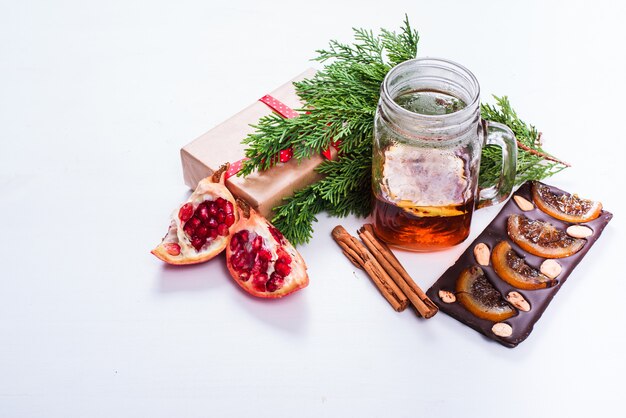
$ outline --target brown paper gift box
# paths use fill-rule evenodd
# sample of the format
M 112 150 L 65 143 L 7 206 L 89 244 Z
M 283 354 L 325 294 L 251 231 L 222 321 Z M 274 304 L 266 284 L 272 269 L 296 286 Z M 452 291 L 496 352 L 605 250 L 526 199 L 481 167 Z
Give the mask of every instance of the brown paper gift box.
M 200 180 L 210 175 L 224 163 L 237 161 L 243 158 L 245 147 L 241 142 L 249 134 L 255 131 L 249 124 L 256 124 L 260 118 L 271 113 L 272 109 L 262 102 L 257 101 L 227 120 L 199 137 L 181 149 L 181 157 L 185 184 L 194 189 Z M 323 156 L 316 156 L 299 162 L 295 158 L 285 163 L 280 163 L 268 170 L 261 172 L 255 172 L 245 177 L 232 176 L 226 181 L 226 185 L 234 195 L 243 199 L 265 216 L 271 218 L 272 209 L 282 203 L 282 199 L 291 195 L 296 191 L 319 179 L 319 174 L 313 170 L 323 161 Z M 275 98 L 293 109 L 301 108 L 302 104 L 299 100 L 292 82 L 312 77 L 315 73 L 315 69 L 309 69 L 270 93 Z

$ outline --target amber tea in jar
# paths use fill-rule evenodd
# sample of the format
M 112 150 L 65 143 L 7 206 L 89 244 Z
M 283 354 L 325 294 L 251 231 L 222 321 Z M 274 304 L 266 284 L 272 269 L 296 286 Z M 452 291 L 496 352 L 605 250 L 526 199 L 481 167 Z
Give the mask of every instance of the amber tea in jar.
M 374 228 L 377 235 L 389 244 L 410 250 L 425 251 L 448 248 L 465 240 L 469 234 L 473 210 L 478 205 L 484 206 L 504 201 L 511 192 L 516 170 L 516 147 L 514 135 L 506 126 L 480 120 L 479 84 L 469 70 L 453 62 L 437 59 L 416 59 L 407 61 L 393 68 L 387 75 L 381 87 L 381 94 L 375 120 L 373 155 Z M 479 192 L 477 187 L 481 152 L 485 143 L 501 146 L 503 157 L 502 172 L 498 184 Z

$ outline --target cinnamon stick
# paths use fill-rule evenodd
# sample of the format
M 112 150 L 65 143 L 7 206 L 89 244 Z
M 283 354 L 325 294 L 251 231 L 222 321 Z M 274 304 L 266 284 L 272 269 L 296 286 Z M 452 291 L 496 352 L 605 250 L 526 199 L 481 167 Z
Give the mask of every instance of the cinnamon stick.
M 407 296 L 420 316 L 427 319 L 433 316 L 438 312 L 438 308 L 413 280 L 408 273 L 400 263 L 386 243 L 379 241 L 375 236 L 372 224 L 365 224 L 359 231 L 359 235 L 365 244 L 373 255 L 385 269 L 389 275 Z
M 372 281 L 389 304 L 398 312 L 403 311 L 408 305 L 408 298 L 400 289 L 381 265 L 376 258 L 372 256 L 364 245 L 346 231 L 342 226 L 338 225 L 333 229 L 332 234 L 334 239 L 342 249 L 344 254 L 354 265 L 365 270 Z

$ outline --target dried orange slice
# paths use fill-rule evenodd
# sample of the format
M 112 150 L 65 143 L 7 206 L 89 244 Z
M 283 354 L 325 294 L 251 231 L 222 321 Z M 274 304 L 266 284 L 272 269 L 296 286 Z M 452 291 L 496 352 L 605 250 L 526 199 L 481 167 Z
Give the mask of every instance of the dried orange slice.
M 563 258 L 574 254 L 581 250 L 585 244 L 586 240 L 582 239 L 572 238 L 565 232 L 556 228 L 550 223 L 538 220 L 532 220 L 522 215 L 517 214 L 509 215 L 507 228 L 509 237 L 524 250 L 535 255 L 547 258 Z
M 471 266 L 462 271 L 457 281 L 456 288 L 456 292 L 457 300 L 469 311 L 478 318 L 499 322 L 507 319 L 515 315 L 516 311 L 510 304 L 506 302 L 502 295 L 486 277 L 483 270 L 477 266 Z
M 531 267 L 520 257 L 513 250 L 507 241 L 500 241 L 494 248 L 492 252 L 491 259 L 493 267 L 498 276 L 506 282 L 517 288 L 527 290 L 533 290 L 555 286 L 559 282 L 546 276 L 539 271 Z
M 576 223 L 587 222 L 597 218 L 600 214 L 602 210 L 602 205 L 600 202 L 579 198 L 576 194 L 572 195 L 564 193 L 560 195 L 554 193 L 546 186 L 538 182 L 533 182 L 532 189 L 532 194 L 533 200 L 539 209 L 545 213 L 557 219 L 569 222 Z

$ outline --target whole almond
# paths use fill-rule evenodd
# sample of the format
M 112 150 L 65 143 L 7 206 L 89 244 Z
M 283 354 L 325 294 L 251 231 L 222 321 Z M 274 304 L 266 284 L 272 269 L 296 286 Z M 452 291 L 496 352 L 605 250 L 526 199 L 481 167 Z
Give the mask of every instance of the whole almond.
M 556 261 L 552 259 L 547 259 L 541 264 L 540 269 L 541 273 L 548 277 L 552 279 L 556 278 L 562 271 L 562 266 Z
M 455 294 L 449 291 L 445 290 L 439 290 L 438 294 L 441 300 L 445 303 L 453 303 L 457 300 Z
M 513 198 L 518 206 L 522 211 L 529 211 L 534 209 L 534 204 L 523 197 L 518 195 L 514 195 Z
M 593 230 L 590 228 L 586 226 L 582 225 L 573 225 L 569 227 L 568 227 L 566 231 L 569 236 L 576 238 L 586 238 L 592 235 L 593 235 Z
M 506 297 L 507 301 L 520 310 L 526 312 L 530 311 L 530 305 L 520 293 L 516 291 L 510 291 Z
M 474 248 L 473 252 L 477 263 L 483 266 L 489 266 L 490 251 L 489 247 L 483 243 L 478 243 Z
M 492 327 L 492 332 L 496 335 L 502 337 L 510 337 L 512 334 L 512 328 L 509 324 L 503 323 L 495 323 Z

